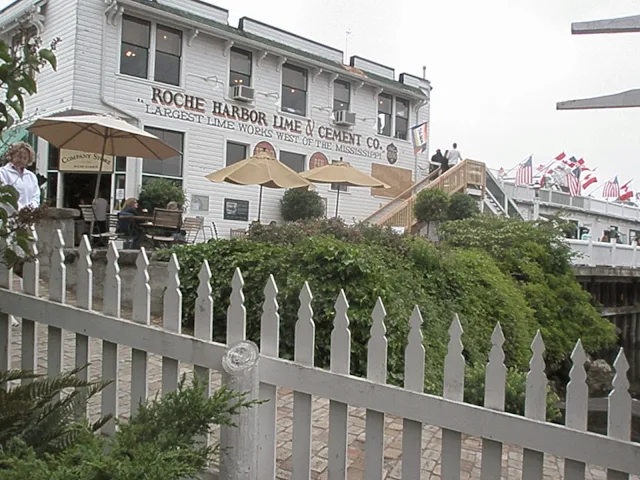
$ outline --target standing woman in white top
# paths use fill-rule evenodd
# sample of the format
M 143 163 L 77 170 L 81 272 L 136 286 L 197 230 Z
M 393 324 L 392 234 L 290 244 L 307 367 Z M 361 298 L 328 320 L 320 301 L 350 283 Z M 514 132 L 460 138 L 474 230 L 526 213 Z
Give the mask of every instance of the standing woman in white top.
M 4 166 L 0 167 L 0 184 L 9 185 L 14 187 L 18 193 L 18 206 L 19 210 L 27 207 L 34 209 L 40 207 L 40 189 L 36 175 L 26 168 L 34 162 L 35 157 L 35 153 L 32 147 L 26 142 L 19 142 L 10 146 L 6 155 L 8 161 Z
M 449 167 L 451 167 L 455 165 L 460 161 L 462 160 L 461 155 L 458 149 L 457 148 L 457 144 L 453 142 L 453 147 L 452 149 L 448 151 L 448 155 L 447 156 Z

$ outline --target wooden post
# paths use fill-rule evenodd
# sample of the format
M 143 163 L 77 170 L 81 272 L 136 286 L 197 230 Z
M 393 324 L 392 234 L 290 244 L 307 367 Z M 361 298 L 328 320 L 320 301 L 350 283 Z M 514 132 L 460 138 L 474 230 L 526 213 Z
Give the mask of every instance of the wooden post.
M 220 480 L 257 480 L 258 476 L 258 407 L 252 407 L 241 411 L 232 421 L 238 426 L 221 426 Z M 248 392 L 247 400 L 258 400 L 259 390 L 258 363 L 259 355 L 258 347 L 252 342 L 244 340 L 237 343 L 230 347 L 223 358 L 223 384 L 231 390 L 242 393 Z

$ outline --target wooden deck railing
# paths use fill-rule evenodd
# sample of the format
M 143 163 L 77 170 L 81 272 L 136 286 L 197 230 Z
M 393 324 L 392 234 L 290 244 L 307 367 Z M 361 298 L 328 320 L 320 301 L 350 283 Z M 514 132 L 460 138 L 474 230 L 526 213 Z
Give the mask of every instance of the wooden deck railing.
M 473 188 L 480 190 L 483 197 L 485 192 L 486 166 L 481 162 L 467 159 L 459 163 L 443 174 L 427 183 L 425 181 L 427 177 L 413 186 L 391 202 L 395 204 L 394 209 L 387 209 L 383 215 L 378 214 L 388 206 L 383 207 L 369 217 L 367 221 L 383 226 L 403 227 L 409 231 L 416 223 L 414 212 L 415 201 L 418 193 L 425 188 L 436 188 L 451 194 Z M 410 197 L 398 202 L 396 200 L 411 190 L 415 190 Z

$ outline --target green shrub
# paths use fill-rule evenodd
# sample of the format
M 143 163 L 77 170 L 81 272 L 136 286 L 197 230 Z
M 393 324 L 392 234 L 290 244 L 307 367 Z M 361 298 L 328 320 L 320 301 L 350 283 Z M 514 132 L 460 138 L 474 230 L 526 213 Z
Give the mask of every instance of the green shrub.
M 282 219 L 293 222 L 300 220 L 319 218 L 324 216 L 325 212 L 325 205 L 321 196 L 314 190 L 301 189 L 290 189 L 285 192 L 280 202 Z
M 423 222 L 427 223 L 427 235 L 430 222 L 438 222 L 446 219 L 450 201 L 450 197 L 442 190 L 432 188 L 430 189 L 424 189 L 419 192 L 416 199 L 414 207 L 414 211 L 416 218 L 419 222 Z
M 142 185 L 138 201 L 141 209 L 147 209 L 150 214 L 156 208 L 166 208 L 170 202 L 176 202 L 181 209 L 184 208 L 186 201 L 185 193 L 180 184 L 170 180 L 162 178 L 150 180 Z
M 461 192 L 458 192 L 451 195 L 447 213 L 447 220 L 461 220 L 472 217 L 480 213 L 478 205 L 478 202 L 469 195 Z
M 218 450 L 218 445 L 205 446 L 197 441 L 196 437 L 211 432 L 211 424 L 224 425 L 233 425 L 233 417 L 245 408 L 252 408 L 256 403 L 246 401 L 246 395 L 233 392 L 223 387 L 215 392 L 208 399 L 204 394 L 205 385 L 195 380 L 192 386 L 186 388 L 184 376 L 177 390 L 140 406 L 136 414 L 127 422 L 119 422 L 119 428 L 113 437 L 107 438 L 93 434 L 86 424 L 80 431 L 78 437 L 74 443 L 55 455 L 47 454 L 41 455 L 34 449 L 19 439 L 14 439 L 0 450 L 0 477 L 4 480 L 88 480 L 174 480 L 180 478 L 194 478 L 202 474 Z

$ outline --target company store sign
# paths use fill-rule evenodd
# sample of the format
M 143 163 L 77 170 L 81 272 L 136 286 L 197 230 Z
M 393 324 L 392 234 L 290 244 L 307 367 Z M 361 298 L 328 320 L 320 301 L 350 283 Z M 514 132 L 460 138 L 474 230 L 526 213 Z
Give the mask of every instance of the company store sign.
M 380 160 L 388 150 L 388 145 L 382 145 L 379 139 L 374 136 L 366 136 L 326 125 L 316 125 L 313 120 L 305 120 L 293 119 L 276 114 L 269 114 L 255 109 L 216 101 L 208 102 L 203 98 L 184 94 L 170 90 L 152 87 L 151 103 L 145 103 L 145 113 L 149 114 L 213 127 L 259 137 L 263 139 L 273 139 L 316 149 Z
M 64 172 L 89 173 L 102 171 L 104 173 L 112 173 L 114 166 L 113 156 L 105 155 L 101 165 L 101 154 L 97 153 L 91 153 L 66 149 L 60 149 L 60 160 L 59 171 Z

